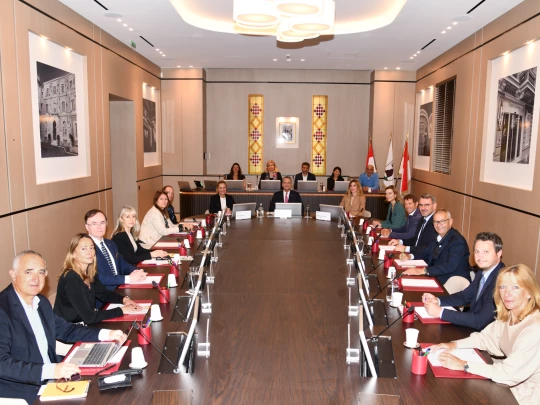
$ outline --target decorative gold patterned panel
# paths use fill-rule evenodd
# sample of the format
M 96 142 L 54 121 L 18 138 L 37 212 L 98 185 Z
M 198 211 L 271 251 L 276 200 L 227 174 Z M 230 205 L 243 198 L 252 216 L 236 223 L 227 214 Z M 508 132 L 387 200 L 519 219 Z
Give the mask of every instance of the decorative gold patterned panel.
M 264 132 L 263 123 L 264 125 L 264 96 L 252 94 L 248 96 L 248 174 L 261 174 L 263 170 Z
M 328 96 L 314 95 L 312 99 L 312 161 L 311 172 L 317 175 L 326 175 L 326 163 L 327 141 L 327 125 L 328 103 Z

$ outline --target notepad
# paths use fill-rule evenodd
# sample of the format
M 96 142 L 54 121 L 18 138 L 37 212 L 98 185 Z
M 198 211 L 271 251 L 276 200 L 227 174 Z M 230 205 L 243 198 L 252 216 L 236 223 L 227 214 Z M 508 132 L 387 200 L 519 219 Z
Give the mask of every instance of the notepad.
M 166 248 L 179 248 L 180 244 L 180 242 L 157 242 L 153 247 L 153 249 Z
M 53 382 L 47 384 L 40 397 L 40 401 L 53 401 L 66 399 L 70 399 L 83 398 L 87 397 L 88 390 L 90 385 L 90 381 L 87 380 L 83 381 L 79 381 L 64 383 L 60 383 L 61 387 L 69 386 L 70 389 L 75 388 L 69 392 L 64 392 L 56 387 L 57 383 Z
M 428 314 L 427 310 L 422 306 L 415 306 L 415 311 L 418 315 L 420 317 L 424 319 L 439 319 L 439 317 L 435 317 Z M 440 308 L 447 310 L 456 311 L 455 308 L 449 306 L 445 306 Z
M 456 349 L 451 352 L 451 354 L 468 363 L 476 363 L 485 364 L 484 359 L 473 349 Z M 444 350 L 436 350 L 438 351 L 428 353 L 428 360 L 433 367 L 443 367 L 439 360 L 439 356 Z
M 159 275 L 160 276 L 155 276 L 147 275 L 145 279 L 144 280 L 136 281 L 129 281 L 131 282 L 127 285 L 144 285 L 148 284 L 152 285 L 153 280 L 154 281 L 159 284 L 160 283 L 163 276 Z
M 396 260 L 396 264 L 401 267 L 427 267 L 427 263 L 423 260 Z
M 163 260 L 151 259 L 149 260 L 145 260 L 140 264 L 149 265 L 159 265 L 159 266 L 163 265 L 167 265 L 170 263 L 166 260 Z
M 413 287 L 434 288 L 438 288 L 439 286 L 435 280 L 433 279 L 421 279 L 407 278 L 403 278 L 401 281 L 403 287 Z
M 138 314 L 141 315 L 145 315 L 151 307 L 151 303 L 137 303 L 141 306 L 141 310 L 135 311 L 131 310 L 128 314 L 134 315 Z M 125 304 L 112 303 L 106 307 L 106 311 L 107 310 L 118 308 L 120 308 Z
M 385 245 L 379 245 L 379 249 L 384 251 L 388 250 L 393 251 L 395 248 L 395 246 Z

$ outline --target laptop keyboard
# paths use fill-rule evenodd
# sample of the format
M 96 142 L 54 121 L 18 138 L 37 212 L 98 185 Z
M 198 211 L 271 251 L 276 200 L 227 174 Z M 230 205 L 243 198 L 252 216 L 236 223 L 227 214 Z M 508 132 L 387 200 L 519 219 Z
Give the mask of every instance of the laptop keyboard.
M 107 353 L 112 345 L 108 344 L 97 344 L 93 346 L 88 355 L 81 365 L 93 365 L 97 364 L 98 365 L 103 363 L 106 359 Z

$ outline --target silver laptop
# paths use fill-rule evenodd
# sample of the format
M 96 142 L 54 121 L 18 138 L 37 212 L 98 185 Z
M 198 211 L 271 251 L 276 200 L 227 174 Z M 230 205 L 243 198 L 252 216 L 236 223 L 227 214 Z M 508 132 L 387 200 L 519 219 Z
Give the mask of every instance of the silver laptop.
M 281 182 L 278 180 L 261 180 L 261 190 L 268 190 L 277 191 L 281 189 Z
M 225 180 L 225 181 L 227 185 L 227 191 L 244 191 L 244 181 L 242 180 Z
M 204 188 L 207 190 L 215 190 L 217 185 L 217 181 L 215 180 L 204 180 Z
M 347 192 L 350 181 L 335 181 L 334 190 L 336 192 Z
M 94 343 L 82 343 L 78 348 L 76 352 L 69 362 L 80 367 L 102 367 L 116 354 L 123 344 L 119 342 L 98 342 Z
M 180 191 L 192 191 L 191 187 L 188 181 L 178 181 L 178 186 Z
M 321 204 L 319 205 L 321 213 L 322 212 L 329 212 L 331 215 L 331 219 L 335 221 L 342 215 L 344 214 L 344 210 L 342 206 L 330 205 L 325 204 Z
M 275 203 L 275 209 L 278 210 L 291 210 L 291 214 L 293 217 L 296 216 L 302 216 L 302 203 Z
M 316 180 L 312 181 L 308 180 L 304 181 L 305 180 L 299 180 L 297 183 L 297 189 L 298 191 L 311 192 L 316 192 L 317 190 L 317 182 Z
M 247 203 L 233 204 L 232 214 L 232 218 L 236 219 L 236 213 L 239 211 L 251 211 L 251 214 L 252 218 L 255 214 L 255 211 L 257 203 L 255 202 L 251 202 L 253 203 Z

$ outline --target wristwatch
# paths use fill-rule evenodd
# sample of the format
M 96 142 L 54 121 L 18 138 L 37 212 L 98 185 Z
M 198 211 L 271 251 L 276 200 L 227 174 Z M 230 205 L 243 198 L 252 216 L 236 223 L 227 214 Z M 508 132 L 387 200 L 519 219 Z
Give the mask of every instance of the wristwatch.
M 469 365 L 466 363 L 463 368 L 464 373 L 465 372 L 469 372 Z

